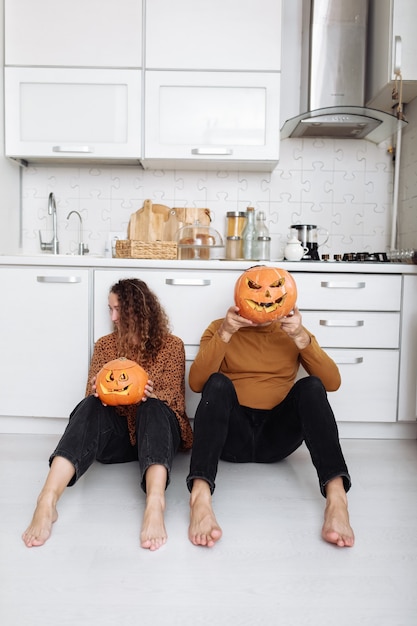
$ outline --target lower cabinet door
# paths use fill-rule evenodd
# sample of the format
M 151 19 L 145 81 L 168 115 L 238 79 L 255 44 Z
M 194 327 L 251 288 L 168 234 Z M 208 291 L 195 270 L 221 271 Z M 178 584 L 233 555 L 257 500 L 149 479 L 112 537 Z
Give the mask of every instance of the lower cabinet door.
M 3 357 L 0 372 L 2 380 L 6 381 L 1 397 L 1 415 L 6 416 L 60 418 L 67 418 L 74 407 L 84 396 L 87 379 L 89 362 L 88 281 L 89 271 L 85 269 L 52 268 L 42 267 L 34 268 L 25 267 L 21 268 L 5 268 L 0 270 L 3 292 L 8 295 L 7 304 L 0 309 L 0 339 Z
M 347 350 L 325 349 L 338 365 L 342 379 L 342 384 L 338 391 L 329 393 L 328 397 L 337 421 L 362 422 L 395 422 L 397 417 L 398 376 L 399 370 L 399 350 L 375 350 L 357 349 Z

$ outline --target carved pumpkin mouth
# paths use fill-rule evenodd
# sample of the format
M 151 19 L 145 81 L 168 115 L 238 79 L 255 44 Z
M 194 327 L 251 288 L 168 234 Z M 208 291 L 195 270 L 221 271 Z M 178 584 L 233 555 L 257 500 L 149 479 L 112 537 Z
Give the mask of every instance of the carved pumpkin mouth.
M 132 386 L 132 384 L 126 385 L 125 387 L 119 388 L 110 389 L 105 387 L 103 384 L 100 384 L 101 393 L 104 395 L 112 394 L 115 393 L 119 395 L 129 395 L 130 390 Z
M 251 299 L 245 299 L 245 302 L 254 310 L 258 312 L 262 312 L 271 313 L 275 312 L 276 310 L 284 305 L 287 295 L 285 294 L 273 302 L 257 302 Z

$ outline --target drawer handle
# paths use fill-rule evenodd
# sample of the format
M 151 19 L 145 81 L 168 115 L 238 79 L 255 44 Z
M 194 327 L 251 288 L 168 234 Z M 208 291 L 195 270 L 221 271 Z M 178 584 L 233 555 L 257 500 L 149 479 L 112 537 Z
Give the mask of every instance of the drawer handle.
M 81 281 L 81 277 L 73 276 L 37 276 L 37 282 L 44 283 L 80 283 Z
M 331 281 L 321 281 L 321 287 L 332 289 L 344 288 L 349 289 L 362 289 L 366 287 L 366 282 L 359 282 L 355 283 L 346 281 L 341 281 L 337 282 Z
M 234 154 L 232 149 L 224 148 L 225 149 L 217 148 L 211 148 L 213 149 L 207 148 L 203 149 L 199 148 L 195 148 L 191 150 L 191 154 L 195 155 L 218 156 L 225 156 Z
M 321 326 L 332 327 L 359 327 L 364 326 L 364 320 L 320 320 L 319 323 Z
M 337 364 L 358 364 L 363 363 L 363 357 L 341 357 L 336 360 L 337 359 L 334 359 Z
M 208 286 L 211 284 L 211 280 L 207 279 L 198 279 L 176 278 L 167 278 L 165 281 L 166 284 L 176 286 Z
M 88 146 L 63 146 L 57 145 L 59 146 L 53 146 L 52 151 L 58 153 L 93 153 L 95 149 Z

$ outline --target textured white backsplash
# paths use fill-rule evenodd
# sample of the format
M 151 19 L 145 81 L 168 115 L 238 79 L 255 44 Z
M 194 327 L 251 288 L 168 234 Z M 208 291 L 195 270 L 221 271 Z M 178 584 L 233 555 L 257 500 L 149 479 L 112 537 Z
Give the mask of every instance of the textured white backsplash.
M 290 223 L 312 223 L 327 229 L 330 234 L 329 242 L 319 251 L 331 254 L 353 251 L 385 251 L 390 244 L 391 226 L 393 167 L 392 158 L 386 149 L 364 140 L 284 140 L 281 145 L 281 159 L 273 173 L 210 171 L 144 171 L 138 167 L 30 166 L 23 174 L 23 253 L 40 253 L 38 230 L 42 231 L 42 240 L 49 241 L 52 236 L 52 219 L 47 213 L 48 194 L 52 191 L 56 197 L 58 217 L 58 233 L 61 253 L 76 252 L 78 241 L 78 219 L 72 215 L 69 221 L 65 218 L 71 210 L 77 210 L 83 217 L 84 239 L 93 254 L 103 254 L 106 242 L 114 233 L 125 239 L 129 216 L 142 206 L 145 199 L 172 207 L 206 207 L 211 210 L 214 226 L 224 237 L 226 230 L 226 211 L 243 210 L 250 205 L 266 212 L 272 240 L 272 259 L 277 258 L 286 240 Z M 414 153 L 414 197 L 417 189 L 415 170 L 417 161 L 414 141 L 411 149 Z

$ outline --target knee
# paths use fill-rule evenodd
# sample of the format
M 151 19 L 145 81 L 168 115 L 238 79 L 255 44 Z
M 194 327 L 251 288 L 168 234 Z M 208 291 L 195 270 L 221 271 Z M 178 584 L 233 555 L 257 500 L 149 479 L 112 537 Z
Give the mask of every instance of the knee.
M 320 378 L 316 376 L 311 375 L 296 381 L 299 388 L 299 392 L 304 396 L 309 395 L 313 397 L 317 397 L 322 395 L 326 396 L 327 394 L 324 386 Z
M 99 406 L 100 400 L 96 397 L 92 395 L 89 395 L 79 402 L 73 410 L 70 415 L 70 419 L 76 416 L 85 415 L 89 415 Z
M 136 412 L 136 427 L 138 428 L 139 424 L 145 425 L 149 423 L 153 425 L 158 424 L 159 428 L 170 421 L 169 414 L 171 410 L 165 403 L 158 399 L 154 398 L 149 398 L 144 402 L 140 403 Z
M 224 393 L 224 391 L 234 387 L 229 378 L 227 378 L 224 374 L 218 373 L 213 373 L 209 378 L 205 384 L 202 392 L 202 396 L 205 397 L 205 396 L 215 394 L 215 398 Z
M 303 378 L 299 380 L 297 384 L 298 384 L 303 388 L 306 390 L 318 391 L 324 389 L 323 383 L 319 377 L 312 375 Z

